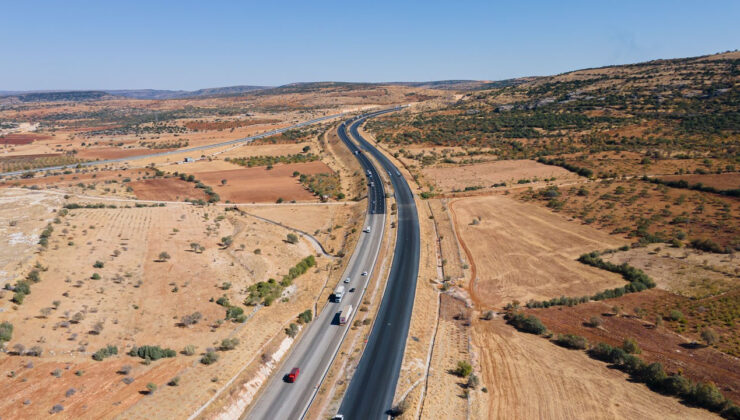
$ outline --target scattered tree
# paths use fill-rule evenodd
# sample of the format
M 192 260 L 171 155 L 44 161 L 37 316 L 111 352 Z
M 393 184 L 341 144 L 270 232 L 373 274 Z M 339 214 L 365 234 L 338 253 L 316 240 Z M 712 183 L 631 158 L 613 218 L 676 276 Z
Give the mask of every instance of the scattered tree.
M 703 339 L 707 346 L 711 346 L 717 342 L 719 338 L 716 332 L 710 328 L 706 328 L 701 331 L 701 335 L 702 341 Z
M 298 242 L 298 236 L 293 233 L 289 233 L 288 235 L 287 233 L 287 242 L 293 244 L 299 243 Z
M 466 361 L 459 361 L 455 370 L 453 371 L 455 375 L 459 376 L 460 377 L 467 377 L 472 373 L 473 369 L 472 370 L 472 365 Z

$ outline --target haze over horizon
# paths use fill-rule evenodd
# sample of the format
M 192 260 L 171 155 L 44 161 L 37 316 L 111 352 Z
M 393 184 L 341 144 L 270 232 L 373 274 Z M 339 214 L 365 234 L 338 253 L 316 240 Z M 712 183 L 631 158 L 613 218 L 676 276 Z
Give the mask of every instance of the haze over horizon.
M 297 82 L 330 81 L 367 82 L 414 82 L 451 79 L 494 80 L 559 73 L 584 68 L 719 53 L 740 47 L 739 2 L 720 1 L 703 4 L 663 1 L 646 4 L 634 1 L 602 5 L 568 0 L 554 5 L 540 0 L 512 5 L 476 0 L 453 6 L 438 2 L 410 2 L 399 4 L 383 1 L 370 5 L 355 5 L 339 2 L 274 4 L 231 2 L 205 4 L 164 1 L 153 5 L 139 0 L 120 4 L 75 1 L 62 3 L 6 4 L 0 34 L 7 65 L 0 67 L 0 91 L 154 89 L 186 90 L 239 85 L 277 86 Z

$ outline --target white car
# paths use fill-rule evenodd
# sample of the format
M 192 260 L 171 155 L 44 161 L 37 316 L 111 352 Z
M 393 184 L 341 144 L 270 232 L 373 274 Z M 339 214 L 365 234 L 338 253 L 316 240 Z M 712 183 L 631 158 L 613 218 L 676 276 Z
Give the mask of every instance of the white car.
M 351 280 L 350 277 L 348 277 L 344 279 L 344 283 L 350 283 Z
M 371 231 L 371 229 L 368 225 L 364 230 L 363 228 L 363 232 L 368 233 L 372 232 Z
M 368 274 L 368 272 L 367 271 L 363 271 L 361 275 L 363 276 L 367 276 Z

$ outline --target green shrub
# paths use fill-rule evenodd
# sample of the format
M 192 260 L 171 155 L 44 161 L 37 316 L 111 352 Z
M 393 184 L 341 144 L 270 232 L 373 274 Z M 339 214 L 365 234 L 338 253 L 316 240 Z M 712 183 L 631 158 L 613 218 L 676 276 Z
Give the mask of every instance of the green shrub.
M 626 353 L 633 354 L 639 354 L 641 353 L 641 349 L 638 344 L 634 338 L 625 338 L 623 342 L 622 348 Z
M 219 360 L 219 355 L 212 351 L 208 351 L 205 355 L 204 354 L 200 360 L 201 364 L 209 365 L 214 363 Z
M 516 329 L 521 331 L 539 335 L 544 333 L 547 329 L 544 325 L 539 319 L 532 315 L 525 315 L 521 313 L 515 313 L 507 315 L 507 322 L 516 328 Z
M 3 321 L 0 325 L 0 347 L 2 347 L 2 344 L 11 340 L 13 331 L 13 325 L 7 321 Z
M 714 384 L 710 382 L 711 383 L 700 383 L 695 385 L 689 399 L 696 404 L 714 411 L 718 411 L 722 409 L 726 402 L 725 398 Z
M 306 324 L 312 321 L 312 316 L 313 316 L 311 308 L 306 310 L 298 315 L 298 319 L 299 323 Z
M 152 346 L 146 345 L 139 347 L 133 347 L 129 353 L 130 356 L 135 357 L 139 357 L 143 359 L 156 360 L 163 358 L 168 358 L 175 357 L 176 353 L 174 350 L 167 348 L 164 349 L 159 346 Z
M 472 373 L 473 369 L 471 364 L 466 361 L 458 361 L 456 369 L 452 372 L 456 375 L 460 377 L 467 377 Z
M 113 345 L 109 345 L 100 349 L 93 354 L 92 358 L 97 361 L 101 361 L 108 357 L 118 354 L 118 347 Z
M 244 311 L 242 307 L 231 306 L 226 309 L 226 319 L 235 319 L 243 315 Z
M 555 343 L 563 347 L 574 349 L 586 349 L 588 346 L 588 341 L 583 337 L 577 335 L 569 334 L 558 334 L 557 338 L 555 339 Z
M 237 338 L 227 338 L 222 340 L 220 348 L 222 350 L 233 350 L 239 343 L 239 339 Z

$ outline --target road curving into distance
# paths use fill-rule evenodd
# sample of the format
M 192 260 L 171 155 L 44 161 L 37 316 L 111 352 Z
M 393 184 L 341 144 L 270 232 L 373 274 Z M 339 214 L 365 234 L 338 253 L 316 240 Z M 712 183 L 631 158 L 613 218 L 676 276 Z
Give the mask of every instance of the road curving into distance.
M 359 134 L 358 127 L 368 118 L 398 109 L 394 109 L 368 114 L 356 119 L 350 126 L 350 133 L 366 151 L 372 155 L 389 175 L 394 189 L 398 215 L 396 233 L 397 237 L 392 264 L 384 295 L 365 349 L 342 402 L 338 414 L 342 414 L 346 420 L 387 418 L 392 406 L 408 334 L 413 307 L 419 266 L 420 250 L 420 236 L 418 215 L 413 195 L 407 182 L 392 162 Z
M 349 329 L 367 288 L 369 279 L 373 276 L 384 233 L 386 214 L 386 202 L 384 186 L 377 170 L 368 157 L 346 135 L 346 122 L 339 125 L 338 132 L 341 139 L 359 161 L 367 177 L 368 189 L 368 206 L 364 227 L 369 227 L 371 232 L 362 232 L 351 258 L 338 283 L 347 289 L 341 302 L 329 301 L 311 323 L 307 325 L 289 354 L 264 386 L 263 390 L 251 408 L 241 416 L 247 419 L 300 419 L 305 416 Z M 351 319 L 345 325 L 339 325 L 338 312 L 348 304 L 354 308 Z M 295 383 L 287 383 L 286 378 L 287 372 L 296 367 L 300 369 L 300 373 Z M 349 284 L 342 281 L 346 278 L 350 278 Z M 353 287 L 355 292 L 349 292 Z
M 55 166 L 23 170 L 0 173 L 0 177 L 5 176 L 9 176 L 20 175 L 27 172 L 33 172 L 31 173 L 53 170 L 73 169 L 79 166 L 84 167 L 94 166 L 126 161 L 142 159 L 183 153 L 194 152 L 224 146 L 232 145 L 240 143 L 248 143 L 258 139 L 272 136 L 290 130 L 302 127 L 335 118 L 344 116 L 344 113 L 339 113 L 318 118 L 306 121 L 290 126 L 273 130 L 256 135 L 223 142 L 189 148 L 143 155 L 86 162 L 82 162 L 78 164 L 64 165 Z

